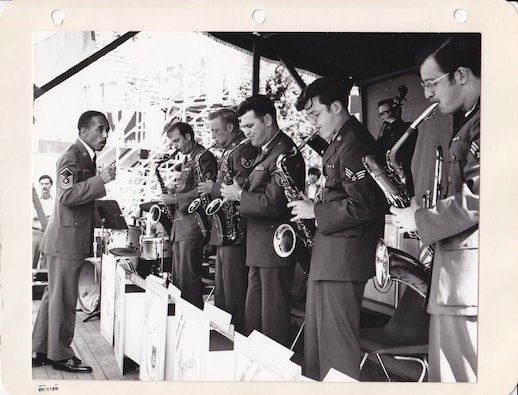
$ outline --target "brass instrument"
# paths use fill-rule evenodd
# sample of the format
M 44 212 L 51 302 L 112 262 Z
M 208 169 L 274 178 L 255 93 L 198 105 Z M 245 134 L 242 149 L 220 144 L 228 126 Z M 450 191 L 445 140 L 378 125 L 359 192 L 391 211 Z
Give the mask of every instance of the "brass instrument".
M 406 178 L 401 164 L 396 161 L 396 156 L 397 152 L 410 135 L 416 131 L 418 125 L 432 116 L 439 103 L 433 103 L 414 121 L 391 149 L 386 152 L 386 166 L 379 165 L 374 155 L 369 155 L 362 158 L 364 166 L 374 180 L 384 193 L 387 200 L 390 204 L 399 208 L 409 207 L 411 198 L 408 193 L 405 184 Z
M 428 287 L 430 272 L 434 251 L 433 245 L 425 246 L 420 253 L 418 259 L 402 251 L 387 246 L 384 240 L 380 239 L 376 248 L 376 283 L 383 288 L 392 280 L 406 284 L 425 297 Z M 389 203 L 400 208 L 409 207 L 411 198 L 406 191 L 404 174 L 401 167 L 395 160 L 396 153 L 410 134 L 416 130 L 418 124 L 430 118 L 437 107 L 439 103 L 434 103 L 427 108 L 411 125 L 391 150 L 387 151 L 386 157 L 387 165 L 386 171 L 378 165 L 373 156 L 363 158 L 364 166 L 384 193 Z M 435 167 L 433 197 L 431 192 L 427 192 L 424 207 L 433 207 L 440 196 L 442 179 L 442 166 L 443 162 L 442 147 L 438 146 L 437 150 Z M 417 232 L 412 232 L 410 236 L 419 239 Z
M 294 221 L 298 229 L 296 231 L 291 224 L 282 224 L 278 226 L 274 233 L 273 240 L 274 249 L 277 255 L 284 258 L 290 256 L 293 252 L 297 244 L 296 241 L 298 237 L 301 240 L 305 249 L 310 256 L 313 245 L 314 234 L 308 227 L 303 220 Z M 289 173 L 285 164 L 287 158 L 295 156 L 300 149 L 319 132 L 316 130 L 305 140 L 298 147 L 294 147 L 290 152 L 279 155 L 276 162 L 276 181 L 278 185 L 282 187 L 287 198 L 288 202 L 302 200 L 302 191 L 299 191 Z
M 170 234 L 174 217 L 173 211 L 169 205 L 162 203 L 156 204 L 150 207 L 149 211 L 151 216 L 151 222 L 155 224 L 159 222 L 163 225 L 168 234 Z M 166 155 L 161 159 L 155 162 L 155 175 L 158 181 L 161 188 L 162 193 L 166 194 L 169 192 L 161 176 L 159 168 L 164 163 L 168 161 L 174 157 L 178 154 L 179 150 L 175 150 L 171 155 Z M 161 214 L 165 213 L 166 218 Z
M 192 201 L 188 207 L 188 213 L 196 215 L 195 216 L 196 221 L 200 227 L 204 240 L 208 240 L 210 236 L 211 224 L 211 218 L 206 213 L 206 209 L 211 200 L 210 195 L 202 195 Z M 196 184 L 197 185 L 206 181 L 206 178 L 201 167 L 201 159 L 204 154 L 218 144 L 215 143 L 195 156 L 194 163 L 197 177 Z
M 376 248 L 376 262 L 375 260 L 376 274 L 375 279 L 377 284 L 382 288 L 386 287 L 390 280 L 402 283 L 410 287 L 420 294 L 424 299 L 428 289 L 430 270 L 417 259 L 411 255 L 395 248 L 388 247 L 383 239 L 380 239 Z
M 388 247 L 383 239 L 380 239 L 376 248 L 376 260 L 375 264 L 376 272 L 376 282 L 382 289 L 386 287 L 390 280 L 400 282 L 412 288 L 423 297 L 426 297 L 433 258 L 433 249 L 425 248 L 433 246 L 426 246 L 420 252 L 418 260 L 409 254 L 394 248 Z M 423 197 L 424 201 L 424 207 L 434 207 L 440 197 L 442 180 L 443 158 L 442 147 L 438 146 L 436 150 L 436 158 L 434 174 L 434 185 L 433 192 L 427 191 Z
M 219 238 L 223 245 L 229 245 L 243 238 L 243 232 L 240 226 L 241 219 L 238 208 L 238 202 L 234 201 L 224 201 L 220 198 L 216 198 L 207 205 L 206 212 L 207 216 L 212 217 Z M 223 182 L 227 185 L 232 185 L 233 181 L 234 171 L 231 157 L 233 152 L 250 141 L 250 138 L 245 138 L 234 147 L 228 151 L 226 158 L 222 166 L 222 171 L 224 175 Z

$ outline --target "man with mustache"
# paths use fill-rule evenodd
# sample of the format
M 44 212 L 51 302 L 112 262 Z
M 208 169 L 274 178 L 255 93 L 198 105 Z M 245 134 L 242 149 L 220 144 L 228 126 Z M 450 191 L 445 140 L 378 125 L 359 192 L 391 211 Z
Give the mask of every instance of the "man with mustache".
M 77 373 L 88 373 L 92 371 L 91 367 L 86 365 L 75 355 L 71 345 L 74 336 L 79 273 L 86 257 L 92 256 L 95 200 L 106 195 L 105 184 L 115 179 L 115 166 L 103 168 L 97 175 L 95 151 L 101 151 L 105 146 L 110 128 L 106 116 L 99 111 L 87 111 L 80 116 L 78 123 L 79 136 L 75 143 L 58 157 L 56 169 L 58 183 L 54 210 L 42 241 L 41 250 L 46 256 L 48 267 L 48 286 L 44 292 L 32 335 L 33 367 L 52 364 L 54 369 Z

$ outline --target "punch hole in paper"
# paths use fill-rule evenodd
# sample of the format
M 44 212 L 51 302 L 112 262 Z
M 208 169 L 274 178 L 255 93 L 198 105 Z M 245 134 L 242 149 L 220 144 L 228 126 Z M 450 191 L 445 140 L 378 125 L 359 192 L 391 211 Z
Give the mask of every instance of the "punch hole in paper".
M 51 13 L 51 18 L 54 25 L 62 25 L 65 16 L 63 11 L 59 10 L 53 10 Z
M 463 9 L 456 9 L 454 12 L 454 18 L 456 22 L 464 23 L 467 19 L 467 12 Z
M 261 24 L 265 21 L 266 15 L 263 9 L 257 9 L 252 12 L 252 18 L 256 24 L 257 23 Z

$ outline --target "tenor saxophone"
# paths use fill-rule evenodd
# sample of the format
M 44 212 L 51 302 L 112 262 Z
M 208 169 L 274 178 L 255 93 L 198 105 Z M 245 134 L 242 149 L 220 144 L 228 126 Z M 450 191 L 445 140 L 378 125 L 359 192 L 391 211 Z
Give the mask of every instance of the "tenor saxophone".
M 207 205 L 206 214 L 213 219 L 218 238 L 223 245 L 230 245 L 243 238 L 243 232 L 240 225 L 241 219 L 238 207 L 238 203 L 234 201 L 224 201 L 220 198 L 216 198 Z M 232 155 L 236 150 L 250 141 L 250 138 L 245 138 L 234 147 L 228 151 L 226 158 L 222 166 L 222 171 L 224 176 L 223 183 L 230 186 L 233 182 L 234 171 L 232 161 Z
M 164 227 L 169 235 L 170 234 L 174 217 L 173 211 L 170 205 L 168 205 L 162 202 L 163 203 L 152 205 L 149 210 L 151 216 L 151 220 L 154 224 L 160 222 Z M 155 175 L 161 188 L 162 193 L 166 194 L 169 192 L 164 182 L 159 170 L 161 165 L 174 157 L 178 154 L 179 150 L 175 150 L 172 154 L 164 156 L 163 158 L 155 162 Z M 166 220 L 163 216 L 164 212 L 167 218 Z
M 295 222 L 297 228 L 296 230 L 289 224 L 284 223 L 278 226 L 274 233 L 273 240 L 274 249 L 277 255 L 284 258 L 290 256 L 295 250 L 297 243 L 297 239 L 301 240 L 307 256 L 310 256 L 313 246 L 314 234 L 302 219 Z M 318 133 L 318 129 L 305 140 L 298 147 L 294 147 L 291 151 L 279 155 L 276 162 L 276 183 L 283 188 L 286 197 L 289 202 L 298 200 L 302 200 L 302 193 L 295 184 L 286 166 L 286 159 L 295 156 L 302 147 Z
M 195 216 L 196 221 L 200 227 L 204 240 L 208 240 L 210 236 L 211 222 L 211 218 L 206 213 L 206 209 L 211 200 L 210 195 L 202 195 L 192 201 L 188 207 L 188 213 L 196 215 Z M 206 181 L 205 175 L 201 166 L 201 160 L 202 156 L 215 146 L 218 144 L 215 143 L 195 156 L 194 163 L 197 178 L 195 183 L 198 185 Z

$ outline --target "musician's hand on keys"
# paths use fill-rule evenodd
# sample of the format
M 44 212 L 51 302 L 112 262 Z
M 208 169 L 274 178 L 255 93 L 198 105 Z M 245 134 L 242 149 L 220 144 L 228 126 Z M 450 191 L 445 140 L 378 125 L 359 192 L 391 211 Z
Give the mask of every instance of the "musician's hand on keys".
M 240 201 L 240 193 L 242 190 L 241 186 L 239 184 L 235 178 L 234 177 L 233 184 L 229 185 L 223 184 L 222 183 L 220 191 L 224 202 L 227 201 Z
M 302 193 L 301 194 L 302 200 L 297 200 L 289 202 L 286 207 L 291 208 L 291 212 L 293 216 L 290 221 L 293 222 L 304 219 L 311 219 L 315 218 L 315 213 L 314 209 L 315 203 L 310 199 Z
M 392 221 L 396 226 L 400 228 L 405 232 L 413 232 L 417 231 L 417 226 L 415 216 L 416 211 L 420 208 L 415 197 L 411 198 L 411 206 L 404 208 L 398 208 L 391 206 L 390 211 L 393 215 Z
M 207 181 L 199 183 L 198 187 L 197 189 L 200 196 L 207 195 L 211 194 L 212 188 L 214 184 L 214 181 L 210 180 L 207 180 Z

